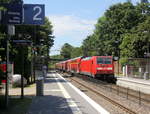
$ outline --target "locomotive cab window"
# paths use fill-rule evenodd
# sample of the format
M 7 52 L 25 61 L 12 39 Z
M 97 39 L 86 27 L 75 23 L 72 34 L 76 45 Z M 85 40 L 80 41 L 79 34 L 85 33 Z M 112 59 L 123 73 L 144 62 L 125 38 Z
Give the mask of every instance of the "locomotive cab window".
M 103 58 L 97 58 L 97 64 L 103 64 Z
M 97 64 L 111 64 L 112 63 L 111 58 L 97 58 Z
M 103 64 L 111 64 L 111 58 L 105 58 L 105 63 Z

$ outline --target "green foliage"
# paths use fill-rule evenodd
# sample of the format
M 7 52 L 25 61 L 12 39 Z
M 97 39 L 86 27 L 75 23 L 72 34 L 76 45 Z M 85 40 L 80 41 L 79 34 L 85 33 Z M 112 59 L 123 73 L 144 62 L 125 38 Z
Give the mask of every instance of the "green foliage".
M 45 18 L 45 24 L 41 26 L 17 26 L 17 33 L 15 37 L 16 38 L 18 39 L 26 37 L 24 38 L 30 40 L 31 40 L 33 45 L 27 46 L 21 49 L 17 47 L 14 49 L 16 49 L 18 54 L 15 54 L 14 57 L 15 58 L 14 62 L 17 68 L 15 71 L 16 71 L 16 73 L 20 72 L 19 68 L 22 68 L 22 63 L 19 63 L 20 60 L 21 62 L 22 56 L 22 52 L 24 49 L 24 60 L 25 64 L 24 68 L 25 72 L 24 74 L 27 79 L 31 76 L 31 62 L 33 54 L 33 47 L 36 55 L 34 56 L 40 56 L 49 57 L 49 51 L 52 46 L 53 46 L 54 38 L 52 35 L 52 27 L 51 22 L 47 19 L 49 18 Z M 46 58 L 44 62 L 46 64 L 48 64 L 48 62 Z M 17 37 L 20 36 L 21 34 L 21 37 Z
M 96 37 L 93 36 L 95 35 L 89 35 L 91 36 L 87 36 L 87 37 L 83 42 L 82 48 L 83 50 L 83 55 L 85 56 L 89 56 L 96 55 L 96 50 L 98 49 L 95 41 L 96 41 Z
M 62 54 L 55 56 L 52 57 L 58 58 L 58 56 L 61 60 L 63 58 L 64 59 L 68 59 L 77 57 L 82 56 L 83 56 L 83 54 L 82 47 L 74 47 L 71 45 L 67 43 L 66 43 L 62 46 L 61 51 L 60 53 Z
M 132 29 L 130 33 L 124 35 L 124 39 L 121 45 L 120 46 L 121 50 L 121 54 L 124 58 L 124 56 L 129 57 L 144 57 L 144 53 L 145 53 L 149 52 L 150 48 L 150 37 L 149 39 L 150 33 L 150 17 L 148 16 L 146 20 L 142 23 L 138 23 L 140 24 L 136 27 Z
M 8 3 L 12 0 L 0 0 L 0 3 Z
M 81 47 L 73 47 L 71 54 L 71 58 L 80 57 L 78 56 L 83 56 L 83 52 Z
M 62 48 L 61 55 L 62 56 L 66 58 L 71 58 L 82 55 L 84 56 L 103 55 L 108 55 L 117 56 L 121 58 L 121 63 L 124 64 L 127 62 L 127 58 L 139 58 L 144 57 L 144 53 L 146 52 L 146 53 L 150 52 L 150 37 L 149 39 L 150 33 L 150 4 L 144 1 L 135 5 L 132 4 L 130 0 L 128 2 L 116 4 L 111 6 L 105 13 L 102 17 L 100 17 L 95 25 L 95 28 L 94 33 L 86 37 L 81 46 L 81 47 L 76 48 L 78 47 L 68 46 L 68 48 L 65 44 Z
M 62 54 L 60 55 L 64 57 L 62 58 L 69 59 L 71 58 L 71 54 L 73 47 L 74 46 L 69 45 L 71 44 L 66 43 L 62 46 L 61 50 L 60 54 Z
M 39 55 L 44 56 L 49 56 L 49 49 L 53 46 L 54 42 L 53 44 L 54 40 L 54 37 L 52 35 L 52 25 L 50 21 L 49 22 L 48 18 L 45 18 L 45 24 L 41 26 L 37 26 L 36 29 L 36 35 L 35 44 L 41 47 L 37 49 L 39 50 L 37 51 Z
M 141 3 L 136 5 L 134 5 L 130 2 L 125 2 L 127 3 L 122 3 L 116 4 L 112 6 L 106 11 L 104 16 L 100 17 L 96 23 L 94 33 L 86 38 L 83 42 L 82 48 L 83 48 L 84 55 L 92 56 L 93 55 L 109 55 L 125 57 L 144 57 L 144 52 L 148 52 L 150 46 L 149 45 L 149 40 L 148 36 L 150 36 L 149 28 L 150 24 L 149 21 L 150 9 L 149 4 L 145 3 Z
M 59 55 L 53 55 L 51 56 L 50 57 L 50 58 L 55 59 L 63 59 L 63 56 Z
M 124 58 L 126 57 L 122 58 L 121 57 L 120 61 L 119 61 L 122 66 L 123 66 L 127 65 L 128 59 L 129 58 Z
M 130 58 L 124 58 L 126 57 L 122 58 L 121 57 L 120 62 L 122 66 L 128 65 L 132 66 L 139 67 L 141 63 L 140 64 L 139 60 L 134 59 Z
M 15 26 L 16 32 L 15 36 L 13 36 L 12 35 L 11 40 L 29 40 L 33 43 L 31 45 L 19 46 L 10 41 L 11 42 L 9 46 L 10 50 L 10 61 L 13 61 L 14 65 L 14 73 L 18 74 L 22 74 L 22 72 L 23 66 L 24 68 L 24 76 L 28 80 L 31 75 L 31 61 L 33 57 L 33 47 L 35 50 L 34 49 L 35 56 L 42 56 L 49 57 L 49 51 L 52 46 L 53 46 L 54 38 L 52 35 L 52 25 L 48 18 L 45 18 L 45 24 L 41 26 L 22 25 L 17 25 Z M 3 62 L 4 60 L 5 62 L 6 54 L 6 53 L 4 49 L 6 48 L 6 35 L 7 27 L 3 25 L 3 27 L 1 24 L 0 29 L 0 56 Z M 48 64 L 48 63 L 46 58 L 44 64 Z M 24 66 L 22 61 L 24 61 Z M 24 60 L 23 59 L 24 56 Z

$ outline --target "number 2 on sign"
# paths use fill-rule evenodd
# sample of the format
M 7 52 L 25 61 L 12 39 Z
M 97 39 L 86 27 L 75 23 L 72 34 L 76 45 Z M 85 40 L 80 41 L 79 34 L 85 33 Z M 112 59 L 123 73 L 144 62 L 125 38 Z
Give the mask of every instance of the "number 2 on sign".
M 36 10 L 36 12 L 33 18 L 34 21 L 41 21 L 43 19 L 39 17 L 38 17 L 42 12 L 42 11 L 41 7 L 37 6 L 36 5 L 33 9 L 35 12 Z

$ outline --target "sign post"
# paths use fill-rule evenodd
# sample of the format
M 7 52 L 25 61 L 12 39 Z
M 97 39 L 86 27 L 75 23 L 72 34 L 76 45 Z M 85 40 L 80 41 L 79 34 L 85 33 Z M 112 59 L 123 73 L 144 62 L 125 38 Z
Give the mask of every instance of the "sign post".
M 1 23 L 2 15 L 1 10 L 0 12 L 0 21 Z

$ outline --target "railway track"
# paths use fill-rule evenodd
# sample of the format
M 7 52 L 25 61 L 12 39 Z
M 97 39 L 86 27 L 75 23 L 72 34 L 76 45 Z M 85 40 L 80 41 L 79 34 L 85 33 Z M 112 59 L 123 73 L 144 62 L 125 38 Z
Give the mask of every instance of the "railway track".
M 111 91 L 111 92 L 113 91 L 117 92 L 118 96 L 120 94 L 124 95 L 125 98 L 126 96 L 128 100 L 130 98 L 135 99 L 135 102 L 138 102 L 140 104 L 142 103 L 146 105 L 146 106 L 150 106 L 150 101 L 149 99 L 150 95 L 145 94 L 140 92 L 141 91 L 135 91 L 128 88 L 121 87 L 117 85 L 108 83 L 103 81 L 92 78 L 85 76 L 81 76 L 83 77 L 78 76 L 78 78 L 79 78 L 94 84 L 97 86 L 106 90 L 107 89 Z
M 135 112 L 130 109 L 126 107 L 121 104 L 120 104 L 117 102 L 108 97 L 97 91 L 87 86 L 72 78 L 70 79 L 75 82 L 84 87 L 93 92 L 99 96 L 103 98 L 108 101 L 115 106 L 118 107 L 127 113 L 132 114 L 136 114 L 136 112 Z

